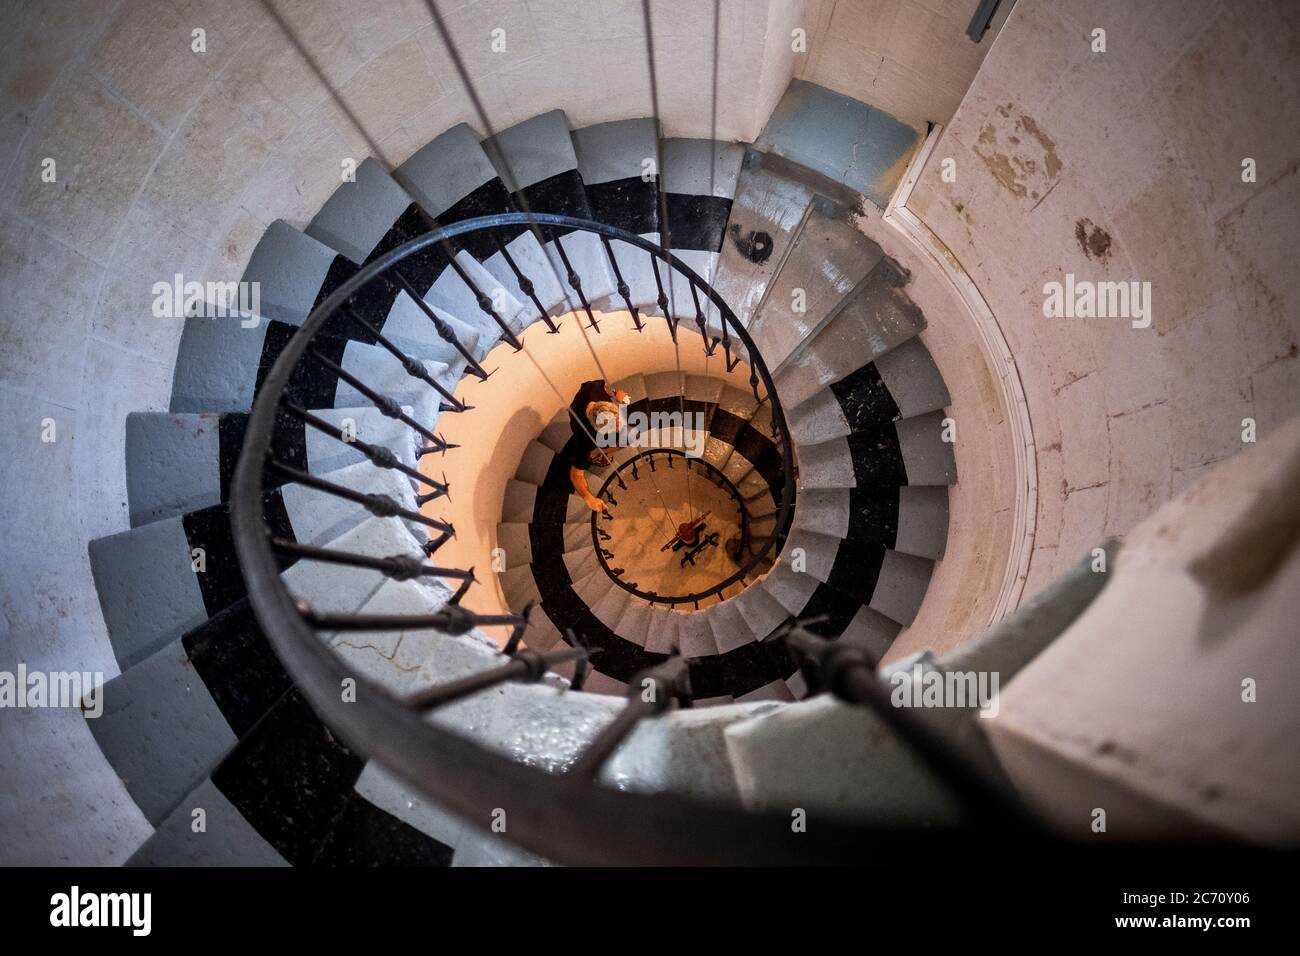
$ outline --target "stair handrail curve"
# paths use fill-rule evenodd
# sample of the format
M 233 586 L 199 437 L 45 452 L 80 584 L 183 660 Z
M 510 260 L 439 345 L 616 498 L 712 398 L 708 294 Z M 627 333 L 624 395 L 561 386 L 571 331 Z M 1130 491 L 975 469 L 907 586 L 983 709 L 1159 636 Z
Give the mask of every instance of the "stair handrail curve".
M 553 774 L 509 758 L 426 719 L 411 703 L 345 665 L 315 631 L 350 615 L 319 615 L 293 597 L 282 579 L 276 546 L 293 546 L 273 538 L 264 518 L 264 472 L 273 467 L 272 438 L 291 377 L 325 324 L 360 290 L 415 254 L 468 233 L 517 227 L 544 227 L 592 233 L 639 248 L 678 273 L 717 307 L 725 331 L 735 336 L 746 350 L 755 399 L 760 381 L 771 404 L 772 427 L 780 445 L 786 483 L 775 527 L 786 528 L 793 509 L 793 458 L 789 434 L 773 381 L 754 342 L 721 295 L 686 264 L 659 245 L 616 227 L 568 216 L 532 212 L 499 214 L 467 219 L 429 231 L 367 263 L 316 306 L 286 344 L 264 378 L 251 410 L 230 490 L 232 540 L 252 609 L 274 650 L 321 718 L 349 744 L 449 811 L 486 829 L 491 808 L 511 808 L 510 842 L 555 861 L 583 865 L 650 865 L 850 863 L 891 835 L 844 820 L 828 820 L 814 833 L 794 832 L 785 813 L 744 811 L 674 794 L 644 794 L 608 788 L 573 774 Z M 526 625 L 526 616 L 485 618 L 460 609 L 454 616 L 384 619 L 386 623 L 462 633 L 479 623 Z M 413 568 L 400 560 L 350 555 L 394 576 L 411 576 Z M 326 549 L 297 546 L 295 553 L 308 560 L 329 560 Z M 352 623 L 379 627 L 376 617 L 358 613 Z M 374 497 L 348 492 L 345 496 L 370 507 Z M 356 690 L 346 702 L 339 688 L 350 685 Z

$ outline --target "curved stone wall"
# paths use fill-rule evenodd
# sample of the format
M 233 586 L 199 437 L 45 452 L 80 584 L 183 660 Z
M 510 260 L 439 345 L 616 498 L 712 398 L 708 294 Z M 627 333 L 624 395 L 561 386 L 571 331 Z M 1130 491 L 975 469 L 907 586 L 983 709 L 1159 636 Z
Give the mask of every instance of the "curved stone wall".
M 1039 499 L 1035 547 L 1025 594 L 1034 593 L 1106 536 L 1121 535 L 1216 464 L 1242 450 L 1252 420 L 1262 438 L 1300 411 L 1300 285 L 1288 259 L 1300 238 L 1300 133 L 1279 111 L 1300 96 L 1300 16 L 1294 4 L 1185 2 L 1055 4 L 1041 0 L 1019 0 L 921 175 L 908 206 L 936 233 L 986 297 L 1009 341 L 1025 388 L 1036 442 Z M 1046 317 L 1044 286 L 1076 281 L 1150 283 L 1150 325 L 1141 317 Z M 1243 162 L 1254 160 L 1255 182 L 1243 182 Z M 1106 51 L 1094 52 L 1097 29 L 1105 30 Z

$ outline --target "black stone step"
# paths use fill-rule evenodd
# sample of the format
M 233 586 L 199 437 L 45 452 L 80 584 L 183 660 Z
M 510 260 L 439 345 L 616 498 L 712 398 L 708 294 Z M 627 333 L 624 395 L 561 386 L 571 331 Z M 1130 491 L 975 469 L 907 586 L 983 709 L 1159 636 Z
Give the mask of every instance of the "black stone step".
M 221 503 L 181 515 L 182 524 L 191 555 L 199 547 L 204 551 L 205 571 L 195 574 L 207 613 L 211 616 L 228 607 L 246 596 L 245 584 L 234 546 L 229 503 Z M 274 489 L 263 493 L 263 506 L 265 525 L 269 533 L 291 541 L 296 540 L 279 489 Z M 281 555 L 279 561 L 281 570 L 293 565 L 294 557 Z
M 218 470 L 220 501 L 228 501 L 231 481 L 243 446 L 250 413 L 223 413 L 218 416 Z M 276 459 L 300 471 L 308 471 L 305 423 L 281 410 L 277 410 L 276 419 L 271 438 L 271 451 Z M 264 485 L 270 487 L 282 484 L 285 480 L 280 474 L 269 473 L 264 476 Z
M 896 429 L 891 423 L 872 426 L 848 436 L 847 441 L 858 486 L 883 486 L 894 487 L 909 484 Z
M 874 363 L 870 363 L 829 387 L 839 404 L 851 431 L 856 432 L 898 420 L 902 416 L 879 373 Z
M 449 867 L 453 858 L 453 849 L 431 838 L 371 803 L 359 794 L 353 791 L 314 862 L 318 866 L 353 868 L 389 866 L 404 867 Z
M 576 169 L 564 171 L 520 190 L 515 196 L 515 203 L 522 209 L 525 204 L 531 212 L 591 219 L 592 215 L 588 203 L 586 189 L 581 176 Z M 562 237 L 573 230 L 565 228 L 542 227 L 542 234 L 549 242 L 557 236 Z M 521 205 L 520 196 L 526 201 Z
M 212 774 L 212 782 L 253 828 L 292 865 L 312 864 L 331 836 L 335 823 L 346 809 L 365 762 L 326 728 L 297 689 L 289 690 L 240 741 Z
M 869 604 L 874 593 L 884 559 L 885 545 L 875 542 L 851 539 L 844 539 L 840 543 L 826 584 L 845 596 L 858 607 Z
M 589 184 L 585 186 L 590 214 L 593 220 L 639 235 L 658 232 L 658 195 L 654 181 L 646 181 L 638 176 L 596 184 Z
M 293 684 L 257 622 L 247 598 L 233 604 L 180 638 L 188 659 L 237 738 L 244 736 Z
M 732 206 L 732 200 L 728 198 L 672 193 L 665 194 L 665 203 L 667 210 L 667 227 L 670 232 L 668 239 L 670 250 L 690 250 L 720 252 Z

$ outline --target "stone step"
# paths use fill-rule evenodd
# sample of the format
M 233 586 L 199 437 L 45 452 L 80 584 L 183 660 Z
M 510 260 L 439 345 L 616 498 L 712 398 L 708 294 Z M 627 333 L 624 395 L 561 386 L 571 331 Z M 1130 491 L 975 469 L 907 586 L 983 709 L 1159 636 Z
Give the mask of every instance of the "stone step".
M 623 594 L 622 589 L 618 587 L 598 563 L 591 571 L 580 580 L 575 579 L 573 585 L 573 591 L 588 608 L 594 608 L 597 602 L 612 590 L 617 590 Z
M 768 367 L 778 374 L 784 364 L 832 323 L 883 256 L 883 251 L 853 224 L 854 210 L 820 196 L 814 198 L 802 229 L 790 247 L 780 269 L 771 282 L 763 302 L 749 323 L 749 331 Z
M 818 581 L 811 575 L 791 570 L 789 557 L 784 552 L 780 559 L 763 579 L 759 585 L 791 615 L 798 616 L 802 614 L 809 600 L 817 589 Z
M 544 483 L 556 452 L 538 441 L 532 441 L 526 447 L 515 472 L 515 479 L 539 486 Z
M 531 523 L 538 485 L 514 479 L 508 479 L 500 516 L 503 522 L 512 522 Z
M 719 653 L 724 654 L 766 635 L 757 635 L 752 631 L 748 622 L 737 607 L 734 600 L 725 600 L 708 608 L 703 612 L 706 616 Z
M 395 696 L 402 697 L 415 690 L 414 681 L 423 664 L 437 655 L 440 659 L 453 637 L 430 629 L 395 629 L 379 631 L 346 631 L 321 634 L 325 641 L 356 675 L 384 687 Z M 425 615 L 434 613 L 448 604 L 455 591 L 444 581 L 430 579 L 407 581 L 385 580 L 360 609 L 361 613 L 383 615 Z M 475 630 L 459 638 L 476 640 L 490 647 L 496 647 L 490 639 Z
M 729 304 L 743 325 L 749 325 L 801 228 L 813 198 L 811 188 L 765 168 L 762 153 L 746 150 L 726 229 L 726 236 L 721 250 L 714 287 Z
M 307 235 L 336 250 L 358 265 L 365 264 L 390 236 L 394 226 L 413 206 L 414 200 L 388 173 L 379 161 L 369 156 L 357 166 L 354 181 L 339 185 L 304 230 Z
M 416 199 L 373 159 L 364 160 L 358 168 L 356 182 L 341 184 L 305 230 L 360 265 L 428 231 L 431 221 Z M 492 299 L 497 313 L 512 331 L 519 331 L 532 321 L 516 295 L 517 287 L 506 286 L 468 251 L 459 251 L 454 258 L 466 277 L 450 267 L 447 248 L 426 249 L 404 260 L 396 269 L 447 322 L 454 317 L 458 325 L 474 331 L 473 342 L 465 334 L 457 336 L 479 359 L 491 350 L 502 334 L 499 325 L 477 305 L 479 292 Z M 434 325 L 404 292 L 397 295 L 384 326 L 385 334 L 402 335 L 417 333 L 428 336 Z M 398 280 L 394 277 L 389 284 L 396 290 Z
M 647 621 L 645 647 L 648 652 L 667 654 L 672 653 L 680 640 L 679 629 L 682 612 L 675 611 L 663 605 L 647 605 Z
M 619 636 L 637 646 L 644 647 L 648 640 L 651 621 L 651 605 L 639 599 L 632 598 L 619 621 L 615 631 Z
M 844 488 L 806 489 L 799 494 L 792 527 L 844 539 L 850 533 L 850 491 Z
M 515 184 L 531 211 L 590 218 L 591 214 L 567 119 L 560 109 L 533 117 L 496 134 L 488 154 L 504 180 L 509 182 L 512 174 Z M 591 233 L 568 233 L 559 237 L 565 254 L 581 280 L 583 293 L 589 302 L 596 302 L 616 292 L 600 238 Z M 566 277 L 568 271 L 555 245 L 554 233 L 543 230 L 548 240 L 546 252 L 552 268 L 559 277 Z M 567 294 L 572 307 L 580 308 L 578 295 L 570 290 Z
M 122 668 L 131 666 L 244 596 L 244 583 L 234 551 L 229 506 L 223 503 L 154 522 L 89 542 L 90 562 L 113 649 Z M 277 535 L 305 544 L 326 546 L 368 520 L 368 512 L 353 502 L 302 485 L 287 484 L 265 493 L 264 504 L 269 525 Z M 389 496 L 404 508 L 417 509 L 409 479 L 362 462 L 334 472 L 329 480 L 346 488 Z M 423 528 L 401 525 L 412 547 L 423 538 Z
M 527 522 L 502 522 L 497 525 L 495 546 L 504 552 L 504 566 L 502 570 L 531 564 L 532 556 L 530 526 Z
M 585 187 L 589 208 L 594 219 L 658 242 L 658 193 L 654 177 L 657 133 L 654 120 L 649 117 L 603 123 L 574 130 L 572 138 L 579 171 Z M 623 242 L 611 239 L 609 250 L 628 289 L 628 297 L 634 306 L 641 307 L 652 304 L 658 295 L 649 253 Z M 622 294 L 613 294 L 604 302 L 607 308 L 626 308 Z
M 884 424 L 942 409 L 950 401 L 947 391 L 929 354 L 920 340 L 915 338 L 884 354 L 881 358 L 823 389 L 788 412 L 788 422 L 796 441 L 807 444 L 825 441 Z
M 800 488 L 849 488 L 865 486 L 927 485 L 948 485 L 956 482 L 956 469 L 952 443 L 944 441 L 944 416 L 942 412 L 934 412 L 815 444 L 796 444 L 795 448 L 800 471 Z
M 531 565 L 509 566 L 497 576 L 506 605 L 511 613 L 521 613 L 529 602 L 540 604 L 541 599 Z
M 434 218 L 439 225 L 446 226 L 470 218 L 516 211 L 508 190 L 479 141 L 477 134 L 466 124 L 458 124 L 435 138 L 400 165 L 398 175 L 407 189 Z M 474 257 L 492 277 L 491 289 L 500 288 L 521 306 L 517 322 L 521 328 L 542 317 L 529 296 L 520 288 L 518 278 L 489 230 L 457 236 L 455 243 Z M 565 290 L 531 232 L 521 231 L 505 245 L 512 259 L 534 286 L 534 293 L 545 311 L 564 311 Z
M 318 303 L 359 271 L 359 265 L 340 252 L 303 233 L 279 219 L 269 226 L 254 250 L 242 280 L 259 284 L 261 314 L 265 317 L 299 327 Z M 394 301 L 395 288 L 382 283 L 367 287 L 352 298 L 352 307 L 358 315 L 411 357 L 441 361 L 451 367 L 461 360 L 453 348 L 439 337 L 434 326 L 422 312 L 416 320 L 399 307 L 402 299 L 412 313 L 415 305 L 401 293 Z M 330 335 L 374 345 L 377 341 L 371 332 L 344 313 L 336 313 L 323 326 Z M 458 320 L 451 323 L 467 349 L 477 348 L 479 332 Z
M 128 415 L 125 432 L 128 503 L 132 527 L 227 501 L 230 483 L 242 446 L 248 415 L 244 413 L 191 413 L 135 412 Z M 365 459 L 358 449 L 285 414 L 274 429 L 272 450 L 277 459 L 321 477 Z M 313 414 L 364 442 L 391 450 L 407 467 L 417 467 L 416 451 L 424 441 L 402 423 L 386 417 L 376 407 L 320 409 Z
M 616 585 L 602 592 L 598 599 L 588 605 L 593 615 L 614 633 L 623 636 L 619 630 L 619 624 L 625 614 L 633 604 L 634 600 L 630 593 Z M 596 661 L 594 666 L 599 667 L 600 662 Z
M 678 620 L 678 630 L 679 650 L 682 657 L 695 658 L 719 654 L 719 648 L 705 611 L 691 611 L 681 614 Z
M 375 761 L 369 761 L 356 784 L 356 791 L 375 806 L 381 808 L 420 836 L 452 851 L 451 866 L 507 866 L 514 867 L 551 865 L 546 861 L 515 846 L 503 835 L 494 833 L 486 826 L 468 824 L 440 808 L 421 792 L 393 776 Z
M 329 733 L 296 689 L 286 693 L 197 787 L 187 794 L 129 861 L 134 866 L 293 865 L 447 865 L 448 850 L 364 801 L 354 790 L 365 762 Z M 193 810 L 204 810 L 205 829 L 195 833 Z M 392 839 L 377 841 L 372 836 L 387 830 Z
M 786 407 L 793 407 L 821 392 L 826 385 L 833 384 L 915 338 L 926 327 L 926 319 L 905 292 L 906 276 L 893 260 L 883 257 L 843 304 L 837 315 L 808 340 L 776 375 L 778 390 Z M 924 387 L 918 379 L 917 398 L 930 393 L 932 382 L 927 376 Z M 905 374 L 910 367 L 905 355 L 897 370 Z M 897 385 L 902 375 L 890 379 Z M 900 385 L 900 397 L 906 392 Z
M 875 205 L 883 210 L 906 169 L 908 156 L 920 145 L 924 134 L 880 110 L 816 84 L 793 80 L 754 143 L 755 148 L 796 163 L 867 197 Z
M 174 373 L 170 409 L 174 412 L 248 412 L 252 406 L 261 370 L 269 367 L 296 331 L 296 327 L 273 321 L 259 321 L 256 327 L 244 328 L 234 319 L 189 318 L 185 320 Z M 441 400 L 436 391 L 407 372 L 398 359 L 380 347 L 318 335 L 313 343 L 317 349 L 376 392 L 399 403 L 411 405 L 420 410 L 419 420 L 426 424 L 436 421 Z M 314 361 L 307 358 L 291 381 L 285 395 L 310 409 L 354 407 L 371 404 L 361 393 Z M 421 362 L 428 374 L 450 390 L 456 385 L 456 378 L 444 363 L 426 360 Z
M 951 825 L 957 821 L 957 805 L 912 749 L 866 707 L 852 707 L 825 693 L 796 707 L 784 707 L 730 726 L 723 732 L 743 805 L 753 810 L 786 810 L 794 806 L 825 812 L 853 812 L 856 817 L 877 820 L 883 825 Z M 818 746 L 807 746 L 814 739 Z
M 789 611 L 767 591 L 760 587 L 749 587 L 731 602 L 745 620 L 751 633 L 759 640 L 765 639 L 790 616 Z
M 257 623 L 246 598 L 225 609 L 107 682 L 101 689 L 103 708 L 100 716 L 86 722 L 104 754 L 147 820 L 156 826 L 292 684 Z

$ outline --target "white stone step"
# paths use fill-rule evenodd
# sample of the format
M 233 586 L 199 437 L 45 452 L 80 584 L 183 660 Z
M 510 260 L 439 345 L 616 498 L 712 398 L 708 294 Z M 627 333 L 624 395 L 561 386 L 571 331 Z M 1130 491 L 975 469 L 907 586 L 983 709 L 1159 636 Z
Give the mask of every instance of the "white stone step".
M 590 609 L 595 616 L 612 631 L 617 635 L 620 620 L 631 605 L 633 600 L 632 596 L 621 587 L 615 586 L 604 591 L 599 598 L 589 605 Z
M 185 515 L 168 518 L 89 542 L 89 557 L 109 635 L 120 665 L 128 667 L 198 625 L 222 608 L 208 606 L 203 584 L 212 584 L 216 594 L 241 596 L 243 585 L 235 555 L 223 552 L 207 554 L 207 549 L 224 541 L 218 527 L 229 524 L 228 506 L 220 505 L 202 511 L 202 527 L 212 530 L 190 532 Z M 292 483 L 267 493 L 280 500 L 296 542 L 318 546 L 328 546 L 370 520 L 365 509 L 348 500 Z M 406 508 L 416 509 L 409 479 L 394 472 L 376 469 L 368 463 L 359 463 L 332 473 L 330 480 L 344 487 L 389 496 Z M 410 546 L 415 546 L 419 531 L 398 521 Z M 201 584 L 201 574 L 212 576 Z M 195 548 L 204 550 L 196 558 Z
M 495 546 L 505 552 L 505 569 L 523 566 L 531 563 L 532 555 L 529 524 L 522 522 L 502 522 L 497 525 Z
M 434 656 L 443 657 L 451 643 L 475 640 L 493 647 L 491 640 L 475 632 L 455 638 L 432 629 L 413 629 L 378 631 L 346 631 L 322 634 L 323 638 L 356 675 L 378 684 L 400 698 L 411 692 L 422 665 Z M 406 581 L 386 580 L 359 610 L 367 614 L 416 616 L 435 613 L 447 604 L 455 591 L 443 581 Z
M 787 252 L 801 229 L 812 199 L 812 192 L 806 186 L 762 168 L 762 156 L 749 150 L 746 154 L 736 190 L 714 284 L 744 325 L 748 325 L 767 292 L 769 285 L 782 266 Z
M 889 351 L 910 341 L 925 328 L 925 319 L 901 286 L 903 277 L 888 260 L 882 260 L 876 268 L 843 304 L 842 309 L 800 351 L 796 359 L 777 372 L 778 389 L 784 403 L 794 406 L 816 394 L 825 386 L 841 379 L 871 362 L 882 359 Z M 927 371 L 925 379 L 918 378 L 917 398 L 932 393 L 933 377 Z M 894 384 L 905 377 L 909 362 L 901 362 Z
M 678 620 L 678 635 L 680 655 L 687 658 L 703 657 L 719 653 L 718 646 L 705 611 L 690 611 L 681 614 Z
M 357 165 L 355 182 L 345 182 L 340 185 L 313 218 L 304 231 L 310 236 L 341 253 L 357 264 L 363 263 L 414 200 L 389 175 L 382 165 L 371 156 Z
M 707 616 L 719 653 L 723 654 L 754 641 L 763 635 L 756 635 L 751 629 L 748 622 L 732 600 L 727 600 L 709 607 L 703 613 Z
M 883 251 L 854 225 L 852 210 L 819 196 L 814 198 L 802 229 L 789 250 L 779 272 L 770 284 L 761 307 L 749 323 L 749 329 L 768 367 L 776 371 L 802 347 L 813 341 L 822 329 L 828 327 L 883 256 Z
M 508 479 L 503 499 L 501 519 L 505 522 L 531 523 L 538 485 L 514 479 Z
M 556 452 L 540 442 L 534 441 L 528 444 L 525 449 L 515 473 L 515 479 L 539 486 L 544 483 Z
M 799 616 L 820 582 L 809 573 L 792 571 L 788 557 L 783 553 L 781 558 L 759 585 L 792 615 Z
M 800 493 L 807 489 L 854 488 L 857 484 L 851 455 L 847 442 L 843 437 L 831 441 L 809 445 L 796 445 L 795 450 L 799 471 L 798 481 Z
M 751 586 L 730 602 L 745 620 L 751 633 L 759 640 L 763 640 L 788 619 L 791 613 L 762 587 Z
M 128 415 L 126 425 L 127 491 L 132 526 L 136 526 L 222 502 L 247 420 L 245 413 L 233 413 L 223 422 L 221 414 L 135 412 Z M 364 459 L 356 447 L 286 417 L 276 429 L 276 454 L 280 460 L 305 462 L 307 472 L 323 476 Z M 374 406 L 345 409 L 320 409 L 313 414 L 341 428 L 349 421 L 356 439 L 391 450 L 401 462 L 414 469 L 416 462 L 416 435 L 406 426 L 381 414 Z
M 649 652 L 666 654 L 671 653 L 680 640 L 679 635 L 680 618 L 683 612 L 674 611 L 665 605 L 647 605 L 648 619 L 646 633 L 645 649 Z
M 849 504 L 849 490 L 845 488 L 807 489 L 799 492 L 793 524 L 794 528 L 839 538 L 848 536 L 850 519 Z

